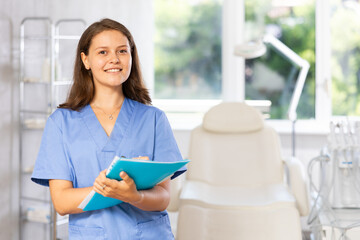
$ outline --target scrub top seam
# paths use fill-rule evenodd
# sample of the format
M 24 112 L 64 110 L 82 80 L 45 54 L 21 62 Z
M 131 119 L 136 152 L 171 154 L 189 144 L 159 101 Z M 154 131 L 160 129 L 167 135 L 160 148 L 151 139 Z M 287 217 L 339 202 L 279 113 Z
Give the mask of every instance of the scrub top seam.
M 108 144 L 109 140 L 109 137 L 103 147 L 101 148 L 98 143 L 94 137 L 94 135 L 90 133 L 92 133 L 92 132 L 84 118 L 85 117 L 84 114 L 86 113 L 82 112 L 81 113 L 81 120 L 83 124 L 84 124 L 87 129 L 89 134 L 91 137 L 93 141 L 97 147 L 99 151 L 103 151 L 101 150 Z M 98 120 L 96 116 L 95 113 L 94 113 L 96 120 L 97 122 Z M 92 107 L 88 104 L 87 106 L 91 108 Z M 88 111 L 93 111 L 92 109 Z M 102 127 L 100 123 L 99 123 L 101 127 Z M 85 109 L 81 110 L 84 111 L 84 110 Z M 104 131 L 103 128 L 102 130 Z
M 120 131 L 121 134 L 121 115 L 125 110 L 125 112 L 130 110 L 127 109 L 131 107 L 129 105 L 128 107 L 126 106 L 130 104 L 126 101 L 130 100 L 125 97 L 124 101 L 122 105 L 119 113 L 117 117 L 113 128 L 111 133 L 108 137 L 108 140 L 104 146 L 101 150 L 101 152 L 104 152 L 104 149 L 110 144 L 112 145 L 111 149 L 113 149 L 112 151 L 116 153 L 118 150 L 117 148 L 122 145 L 126 136 L 128 129 L 129 128 L 126 128 L 120 141 L 115 141 L 118 139 L 118 135 L 116 132 L 116 131 Z M 127 125 L 129 126 L 130 124 L 130 119 Z M 114 144 L 116 144 L 116 142 L 118 142 L 118 146 Z M 132 112 L 131 115 L 133 112 L 132 110 Z
M 137 102 L 133 100 L 129 99 L 127 100 L 134 101 L 134 106 L 132 110 L 131 117 L 129 121 L 128 126 L 129 126 L 124 133 L 123 137 L 119 144 L 119 147 L 121 147 L 125 142 L 128 137 L 129 133 L 132 128 L 133 125 L 132 124 L 134 120 L 136 113 L 136 111 L 138 107 L 138 102 Z

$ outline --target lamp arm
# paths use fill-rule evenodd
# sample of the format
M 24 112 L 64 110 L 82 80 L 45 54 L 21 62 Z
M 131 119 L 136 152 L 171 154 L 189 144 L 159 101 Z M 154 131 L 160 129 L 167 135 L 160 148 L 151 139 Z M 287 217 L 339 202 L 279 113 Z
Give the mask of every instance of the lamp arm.
M 293 95 L 292 95 L 288 111 L 288 117 L 292 122 L 296 121 L 297 117 L 296 111 L 300 97 L 306 78 L 310 66 L 309 62 L 302 58 L 278 39 L 272 35 L 266 34 L 263 38 L 264 42 L 269 44 L 276 50 L 283 55 L 292 62 L 292 63 L 300 68 Z
M 302 66 L 304 61 L 306 62 L 307 61 L 302 58 L 291 49 L 274 36 L 270 34 L 266 34 L 263 38 L 263 42 L 266 43 L 270 44 L 273 47 L 280 53 L 282 54 L 294 64 L 300 67 Z
M 308 62 L 304 60 L 302 66 L 300 66 L 300 71 L 298 75 L 298 76 L 294 90 L 293 95 L 292 95 L 288 111 L 288 116 L 289 120 L 294 121 L 297 119 L 297 114 L 296 112 L 299 101 L 304 85 L 308 71 L 310 66 Z

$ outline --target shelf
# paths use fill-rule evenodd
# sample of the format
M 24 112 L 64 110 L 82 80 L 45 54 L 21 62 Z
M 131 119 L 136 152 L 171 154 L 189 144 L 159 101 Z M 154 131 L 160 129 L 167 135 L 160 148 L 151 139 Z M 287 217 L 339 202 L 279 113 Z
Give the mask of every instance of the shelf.
M 59 36 L 55 36 L 54 39 L 57 40 L 79 40 L 80 38 L 80 36 L 68 35 L 57 35 Z
M 32 197 L 20 196 L 21 199 L 27 201 L 31 201 L 40 203 L 44 203 L 48 204 L 52 202 L 50 200 L 46 200 Z
M 58 40 L 79 40 L 80 38 L 80 36 L 70 35 L 57 35 L 59 36 L 54 36 L 53 39 Z M 27 40 L 50 40 L 53 38 L 46 36 L 26 36 L 22 39 Z
M 23 216 L 21 220 L 33 223 L 46 224 L 52 224 L 53 222 L 52 220 L 45 217 L 46 218 L 38 218 L 30 216 Z M 68 215 L 64 216 L 57 215 L 61 217 L 56 222 L 56 226 L 58 226 L 58 227 L 69 223 L 69 220 Z
M 24 78 L 21 82 L 21 83 L 30 84 L 48 84 L 49 82 L 42 81 L 41 79 L 37 78 L 35 78 L 28 77 Z
M 32 174 L 33 172 L 34 166 L 33 165 L 28 167 L 27 167 L 21 172 L 24 174 Z
M 44 118 L 30 118 L 23 120 L 22 125 L 23 129 L 29 130 L 33 130 L 44 129 L 46 124 L 46 119 Z
M 22 38 L 25 40 L 51 40 L 51 37 L 47 36 L 26 36 Z
M 27 131 L 37 131 L 42 130 L 40 131 L 44 130 L 44 127 L 37 127 L 39 128 L 31 127 L 24 127 L 23 125 L 22 130 Z
M 28 207 L 24 216 L 23 215 L 23 220 L 30 222 L 44 223 L 47 224 L 51 223 L 51 212 L 49 208 L 50 207 L 41 207 L 35 206 L 33 207 Z
M 51 221 L 45 221 L 38 219 L 34 219 L 26 217 L 28 216 L 24 216 L 22 217 L 22 221 L 24 221 L 33 223 L 44 224 L 48 225 L 49 224 L 53 222 Z
M 57 220 L 56 225 L 59 226 L 66 224 L 68 224 L 69 220 L 69 216 L 68 215 L 62 216 L 58 215 L 57 218 Z
M 35 225 L 34 228 L 44 229 L 44 234 L 50 234 L 45 238 L 53 240 L 58 239 L 57 232 L 57 226 L 66 226 L 68 222 L 68 216 L 61 216 L 56 213 L 52 204 L 49 189 L 43 189 L 39 186 L 33 186 L 34 183 L 30 180 L 30 176 L 33 172 L 34 164 L 37 152 L 34 146 L 41 143 L 40 134 L 44 129 L 49 115 L 55 110 L 55 106 L 66 97 L 69 87 L 73 84 L 71 71 L 62 71 L 61 62 L 68 69 L 70 54 L 76 51 L 75 41 L 79 40 L 81 35 L 80 30 L 83 31 L 86 25 L 85 21 L 78 19 L 60 19 L 55 25 L 49 17 L 31 17 L 29 18 L 24 18 L 20 27 L 20 68 L 18 86 L 19 84 L 19 106 L 18 111 L 20 124 L 19 135 L 19 154 L 20 158 L 19 167 L 19 196 L 19 217 L 21 221 L 19 223 L 19 239 L 26 239 L 27 232 L 32 229 L 25 226 L 30 223 L 44 224 L 46 229 L 39 225 Z M 74 23 L 81 23 L 84 28 L 74 28 Z M 66 27 L 60 23 L 67 23 Z
M 21 108 L 20 113 L 36 114 L 48 115 L 52 113 L 48 111 L 29 110 L 22 109 Z
M 43 81 L 33 78 L 28 78 L 23 81 L 21 81 L 21 83 L 28 84 L 33 84 L 46 85 L 50 85 L 52 84 L 51 82 L 47 82 Z M 55 86 L 61 86 L 70 85 L 74 82 L 72 81 L 65 81 L 67 80 L 61 81 L 63 80 L 59 81 L 57 81 L 57 80 L 53 82 L 54 87 Z
M 73 82 L 74 81 L 54 81 L 54 83 L 53 84 L 57 86 L 71 85 Z

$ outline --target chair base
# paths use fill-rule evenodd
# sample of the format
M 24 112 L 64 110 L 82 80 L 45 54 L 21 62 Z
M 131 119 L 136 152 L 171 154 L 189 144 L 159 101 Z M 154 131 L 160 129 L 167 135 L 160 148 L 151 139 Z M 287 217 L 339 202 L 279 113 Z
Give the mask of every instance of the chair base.
M 192 205 L 183 205 L 180 207 L 177 230 L 177 240 L 216 240 L 220 239 L 233 240 L 302 240 L 300 219 L 299 214 L 296 208 L 284 206 L 280 206 L 246 207 L 242 209 L 233 210 L 227 209 L 214 209 L 204 208 L 200 206 Z

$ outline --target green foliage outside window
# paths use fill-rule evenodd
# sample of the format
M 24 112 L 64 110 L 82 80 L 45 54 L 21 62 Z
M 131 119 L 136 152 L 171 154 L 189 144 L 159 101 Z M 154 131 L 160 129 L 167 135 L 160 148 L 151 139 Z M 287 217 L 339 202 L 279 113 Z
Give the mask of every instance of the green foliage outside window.
M 256 23 L 253 25 L 262 30 L 256 37 L 260 38 L 267 31 L 264 29 L 277 29 L 279 36 L 276 37 L 301 57 L 305 59 L 311 64 L 297 110 L 298 119 L 307 119 L 315 117 L 315 3 L 302 6 L 292 7 L 274 8 L 264 0 L 259 0 L 255 1 L 247 0 L 245 4 L 246 21 Z M 250 74 L 246 74 L 246 88 L 245 93 L 247 99 L 256 100 L 266 99 L 272 102 L 270 113 L 271 119 L 286 119 L 290 100 L 294 89 L 295 83 L 299 70 L 292 66 L 289 61 L 268 46 L 267 53 L 260 58 L 246 61 L 247 68 L 251 69 Z M 267 83 L 269 89 L 264 88 L 259 90 L 255 87 L 253 83 L 256 77 L 264 78 L 262 81 Z M 283 87 L 271 90 L 272 85 L 275 77 L 283 82 Z M 260 74 L 256 65 L 265 66 L 270 74 Z M 247 35 L 253 36 L 255 34 L 247 33 Z M 253 30 L 247 28 L 247 32 Z M 260 11 L 259 6 L 263 7 Z
M 219 1 L 211 0 L 206 1 L 180 0 L 155 0 L 154 6 L 155 14 L 155 98 L 196 99 L 212 99 L 220 98 L 221 94 L 221 25 L 222 21 L 221 4 Z
M 360 116 L 360 97 L 359 95 L 360 83 L 360 12 L 355 9 L 345 7 L 340 0 L 337 0 L 332 1 L 331 24 L 331 46 L 332 54 L 331 63 L 332 85 L 332 99 L 333 115 L 341 115 Z

